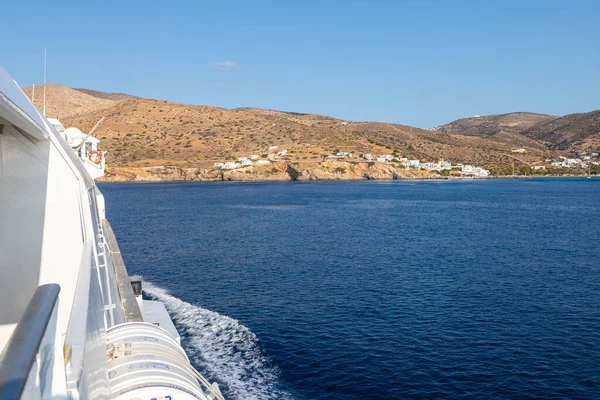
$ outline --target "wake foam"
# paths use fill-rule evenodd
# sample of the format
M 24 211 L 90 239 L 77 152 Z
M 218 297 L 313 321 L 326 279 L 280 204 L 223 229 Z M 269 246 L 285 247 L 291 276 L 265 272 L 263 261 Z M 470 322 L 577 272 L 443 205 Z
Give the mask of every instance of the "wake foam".
M 147 295 L 162 302 L 173 319 L 182 337 L 182 344 L 193 365 L 211 381 L 217 381 L 226 399 L 254 399 L 259 400 L 282 399 L 293 399 L 291 395 L 279 388 L 279 370 L 261 349 L 256 335 L 236 320 L 183 301 L 171 295 L 165 290 L 145 281 L 143 288 Z

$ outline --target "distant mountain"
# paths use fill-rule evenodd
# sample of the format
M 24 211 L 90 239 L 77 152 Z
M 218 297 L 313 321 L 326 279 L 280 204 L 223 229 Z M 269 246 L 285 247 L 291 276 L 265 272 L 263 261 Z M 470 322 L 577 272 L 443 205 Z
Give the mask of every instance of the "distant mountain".
M 477 116 L 469 118 L 463 118 L 438 127 L 441 132 L 451 134 L 460 134 L 482 136 L 494 136 L 504 131 L 521 132 L 539 123 L 553 120 L 559 117 L 550 115 L 524 112 L 516 112 L 505 114 L 496 114 L 484 116 Z
M 540 148 L 544 145 L 523 134 L 528 129 L 537 124 L 554 120 L 559 117 L 549 115 L 523 112 L 514 112 L 516 113 L 498 114 L 460 119 L 438 127 L 437 131 L 448 134 L 459 134 L 472 136 L 489 137 L 493 137 L 510 141 L 519 146 L 530 146 Z
M 523 132 L 523 134 L 531 138 L 542 142 L 550 148 L 562 150 L 576 149 L 584 151 L 587 150 L 597 150 L 600 146 L 600 110 L 584 113 L 570 114 L 560 118 L 544 121 L 534 125 Z
M 437 131 L 448 134 L 456 134 L 503 139 L 516 145 L 567 151 L 584 151 L 597 150 L 600 145 L 600 110 L 579 114 L 572 114 L 561 117 L 549 115 L 522 112 L 465 118 L 454 121 L 436 128 Z

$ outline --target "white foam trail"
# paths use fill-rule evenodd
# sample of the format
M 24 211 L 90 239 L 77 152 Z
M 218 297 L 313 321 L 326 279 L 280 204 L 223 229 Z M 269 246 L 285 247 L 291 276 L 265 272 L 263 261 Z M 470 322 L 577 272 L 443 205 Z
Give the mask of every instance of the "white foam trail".
M 225 385 L 222 389 L 227 400 L 239 399 L 248 400 L 292 399 L 293 397 L 279 388 L 279 370 L 261 350 L 256 335 L 236 320 L 181 300 L 171 295 L 165 290 L 145 281 L 144 290 L 148 295 L 162 302 L 178 327 L 188 337 L 182 337 L 182 344 L 192 363 L 207 377 Z

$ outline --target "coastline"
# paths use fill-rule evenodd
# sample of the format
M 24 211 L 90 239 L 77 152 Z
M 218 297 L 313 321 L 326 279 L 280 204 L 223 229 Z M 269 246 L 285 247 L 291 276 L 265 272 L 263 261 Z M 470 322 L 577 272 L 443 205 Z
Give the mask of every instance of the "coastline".
M 299 163 L 278 163 L 265 166 L 252 166 L 231 170 L 208 168 L 167 166 L 143 167 L 115 167 L 107 169 L 107 174 L 98 182 L 137 182 L 141 183 L 156 182 L 276 182 L 299 181 L 321 181 L 406 180 L 474 180 L 507 179 L 551 178 L 564 177 L 581 177 L 585 175 L 519 175 L 467 176 L 455 174 L 448 176 L 443 176 L 434 172 L 396 166 L 389 164 L 370 165 L 335 161 L 337 162 L 323 162 L 316 165 L 311 165 Z
M 478 179 L 478 177 L 467 177 L 453 176 L 445 177 L 430 171 L 401 167 L 390 164 L 373 164 L 332 161 L 333 162 L 309 163 L 275 163 L 263 166 L 251 166 L 230 170 L 211 168 L 168 166 L 138 167 L 115 167 L 107 168 L 106 175 L 98 181 L 103 182 L 225 182 L 229 181 L 244 182 L 298 181 L 369 180 L 390 180 L 449 179 Z

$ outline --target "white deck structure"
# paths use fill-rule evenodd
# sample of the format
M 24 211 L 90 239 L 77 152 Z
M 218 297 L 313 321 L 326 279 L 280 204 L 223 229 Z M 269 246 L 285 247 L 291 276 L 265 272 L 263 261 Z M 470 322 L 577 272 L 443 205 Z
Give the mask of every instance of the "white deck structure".
M 172 333 L 172 322 L 166 321 L 159 305 L 153 305 L 151 314 L 169 326 L 167 330 L 144 321 L 104 211 L 104 199 L 92 178 L 104 170 L 104 153 L 98 164 L 97 140 L 91 140 L 80 131 L 58 130 L 63 126 L 55 121 L 49 122 L 33 105 L 4 69 L 0 67 L 0 349 L 0 397 L 6 398 L 48 399 L 52 398 L 89 399 L 161 398 L 204 399 L 222 398 L 217 386 L 209 383 L 194 370 Z

